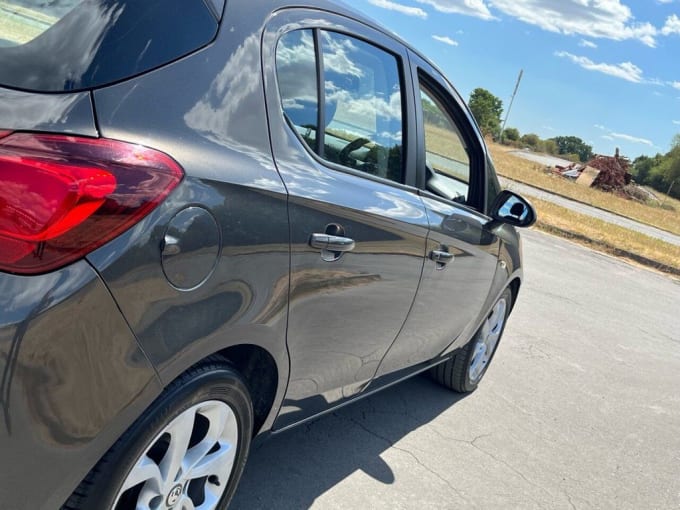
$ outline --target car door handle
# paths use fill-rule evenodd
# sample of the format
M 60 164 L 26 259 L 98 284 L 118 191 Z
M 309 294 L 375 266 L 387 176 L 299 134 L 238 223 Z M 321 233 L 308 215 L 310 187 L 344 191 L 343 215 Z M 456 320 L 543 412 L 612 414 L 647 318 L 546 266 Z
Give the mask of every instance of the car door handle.
M 431 260 L 435 261 L 438 264 L 442 264 L 442 265 L 446 264 L 450 262 L 454 259 L 454 255 L 446 251 L 440 250 L 431 251 L 429 256 Z
M 355 247 L 355 240 L 345 237 L 326 234 L 315 233 L 311 235 L 309 242 L 310 246 L 314 248 L 336 252 L 345 252 L 353 250 Z

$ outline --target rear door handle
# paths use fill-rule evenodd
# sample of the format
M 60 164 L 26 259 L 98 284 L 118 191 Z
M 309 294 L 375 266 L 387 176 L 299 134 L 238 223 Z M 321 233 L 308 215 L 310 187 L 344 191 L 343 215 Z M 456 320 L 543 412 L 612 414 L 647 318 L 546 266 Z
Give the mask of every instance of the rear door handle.
M 323 250 L 326 250 L 334 252 L 345 252 L 353 250 L 355 247 L 355 241 L 350 238 L 340 236 L 336 236 L 327 234 L 313 233 L 310 238 L 309 243 L 311 247 Z
M 444 265 L 450 262 L 454 259 L 454 255 L 446 251 L 440 250 L 431 251 L 429 256 L 431 260 L 435 261 L 439 265 Z

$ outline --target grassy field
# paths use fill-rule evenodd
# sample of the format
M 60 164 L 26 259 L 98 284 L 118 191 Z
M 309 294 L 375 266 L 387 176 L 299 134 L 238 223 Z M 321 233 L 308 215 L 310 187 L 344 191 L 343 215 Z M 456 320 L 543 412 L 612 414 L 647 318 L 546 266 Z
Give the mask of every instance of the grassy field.
M 618 256 L 680 276 L 680 247 L 650 237 L 643 234 L 620 227 L 592 217 L 575 212 L 545 201 L 531 198 L 531 202 L 537 210 L 539 219 L 537 223 L 537 228 L 566 237 L 604 252 Z
M 537 210 L 539 218 L 537 228 L 565 237 L 598 250 L 676 275 L 680 277 L 680 247 L 650 237 L 562 207 L 545 201 L 529 197 Z M 582 187 L 569 180 L 545 172 L 542 166 L 507 153 L 509 148 L 494 144 L 488 144 L 497 170 L 502 176 L 562 195 L 680 235 L 680 201 L 655 193 L 665 204 L 667 208 L 639 203 L 594 189 Z
M 555 175 L 546 174 L 541 165 L 512 155 L 507 153 L 509 148 L 491 143 L 489 147 L 498 173 L 502 176 L 560 194 L 621 215 L 658 228 L 680 235 L 680 201 L 666 197 L 665 204 L 667 208 L 663 208 L 657 205 L 647 205 L 623 198 L 595 189 L 582 187 L 571 181 Z M 660 199 L 665 198 L 656 192 Z

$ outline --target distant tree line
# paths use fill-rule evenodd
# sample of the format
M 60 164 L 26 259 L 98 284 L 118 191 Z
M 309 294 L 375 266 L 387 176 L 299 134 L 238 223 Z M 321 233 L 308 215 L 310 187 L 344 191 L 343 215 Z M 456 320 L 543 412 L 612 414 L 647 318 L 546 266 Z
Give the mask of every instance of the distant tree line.
M 501 132 L 503 108 L 502 101 L 486 89 L 477 88 L 471 93 L 468 105 L 484 136 L 503 144 L 558 156 L 572 161 L 586 163 L 594 157 L 592 147 L 577 136 L 560 136 L 544 139 L 533 133 L 521 134 L 517 128 L 509 127 Z M 651 157 L 643 155 L 634 160 L 632 171 L 636 182 L 653 188 L 664 193 L 668 193 L 675 198 L 680 198 L 680 134 L 675 136 L 671 150 L 667 153 Z
M 501 118 L 503 111 L 502 101 L 487 90 L 482 88 L 477 88 L 470 94 L 469 107 L 479 126 L 484 136 L 489 136 L 501 143 L 531 150 L 560 156 L 573 161 L 588 162 L 593 156 L 592 147 L 576 136 L 559 136 L 543 140 L 537 135 L 532 133 L 521 135 L 518 129 L 513 127 L 508 127 L 501 132 Z
M 680 198 L 680 134 L 674 136 L 671 149 L 668 153 L 664 154 L 659 153 L 652 157 L 644 156 L 640 156 L 634 160 L 632 172 L 636 181 L 640 184 L 648 185 L 658 191 L 669 194 L 675 198 Z

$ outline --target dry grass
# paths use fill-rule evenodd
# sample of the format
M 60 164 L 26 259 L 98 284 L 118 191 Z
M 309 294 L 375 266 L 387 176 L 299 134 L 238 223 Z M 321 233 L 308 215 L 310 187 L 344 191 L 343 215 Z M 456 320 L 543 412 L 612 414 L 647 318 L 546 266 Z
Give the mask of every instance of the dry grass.
M 498 172 L 502 176 L 562 195 L 621 215 L 646 224 L 680 235 L 680 201 L 667 197 L 665 204 L 670 206 L 669 210 L 658 206 L 648 205 L 629 200 L 595 189 L 585 188 L 561 177 L 545 173 L 541 165 L 512 155 L 507 153 L 508 148 L 494 144 L 488 144 Z M 654 192 L 662 200 L 664 196 Z
M 469 163 L 469 158 L 460 138 L 454 131 L 425 122 L 425 132 L 426 150 L 452 160 L 464 163 Z
M 586 215 L 580 214 L 545 201 L 536 199 L 531 200 L 537 210 L 539 219 L 537 225 L 539 229 L 559 234 L 608 253 L 630 259 L 636 262 L 655 267 L 680 276 L 680 247 L 658 240 L 637 232 L 626 229 Z

